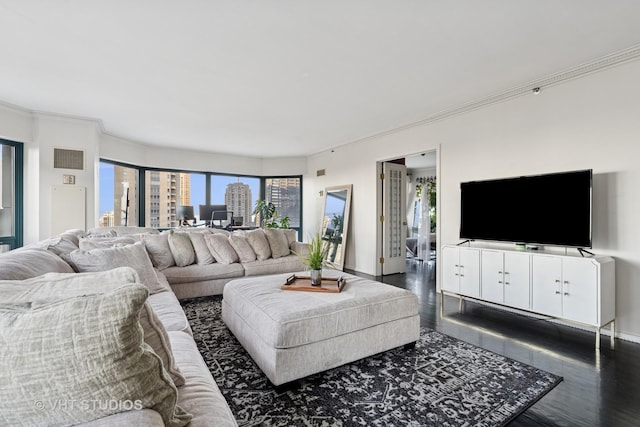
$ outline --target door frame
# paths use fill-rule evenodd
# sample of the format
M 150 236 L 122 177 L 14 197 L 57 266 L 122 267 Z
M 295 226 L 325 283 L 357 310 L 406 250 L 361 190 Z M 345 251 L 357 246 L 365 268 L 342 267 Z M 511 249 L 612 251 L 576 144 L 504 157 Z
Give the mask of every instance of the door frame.
M 376 207 L 375 211 L 376 217 L 376 246 L 375 273 L 376 277 L 381 277 L 383 273 L 383 265 L 380 261 L 384 254 L 383 240 L 384 232 L 383 225 L 379 218 L 384 214 L 383 200 L 383 185 L 380 176 L 383 170 L 383 163 L 391 161 L 398 158 L 409 157 L 432 151 L 436 151 L 436 250 L 436 290 L 440 289 L 441 278 L 440 273 L 441 269 L 437 268 L 441 261 L 441 217 L 442 213 L 441 204 L 441 146 L 439 143 L 436 147 L 426 149 L 416 152 L 398 155 L 377 160 L 376 163 L 375 186 L 376 190 Z

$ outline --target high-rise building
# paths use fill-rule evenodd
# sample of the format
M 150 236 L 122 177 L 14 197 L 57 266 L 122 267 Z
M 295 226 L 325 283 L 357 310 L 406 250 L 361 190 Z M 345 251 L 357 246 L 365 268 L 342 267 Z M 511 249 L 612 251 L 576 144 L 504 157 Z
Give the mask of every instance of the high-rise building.
M 248 225 L 253 211 L 252 204 L 252 196 L 250 186 L 246 184 L 238 182 L 239 183 L 234 183 L 228 184 L 225 193 L 225 203 L 227 207 L 227 210 L 233 212 L 233 217 L 243 217 L 243 222 Z
M 266 196 L 265 200 L 272 203 L 276 206 L 280 218 L 287 216 L 291 219 L 290 227 L 298 227 L 300 224 L 300 203 L 301 199 L 300 188 L 300 178 L 272 178 L 266 180 Z
M 190 192 L 191 186 L 191 175 L 188 173 L 179 173 L 179 189 L 180 187 L 179 196 L 179 201 L 180 201 L 179 205 L 191 205 L 191 196 Z
M 114 222 L 114 212 L 110 211 L 109 212 L 105 212 L 99 220 L 99 226 L 102 227 L 111 227 L 115 225 Z
M 178 222 L 176 218 L 176 207 L 180 198 L 180 192 L 179 173 L 158 171 L 147 171 L 145 188 L 146 194 L 146 208 L 147 226 L 158 228 L 168 228 L 177 226 Z

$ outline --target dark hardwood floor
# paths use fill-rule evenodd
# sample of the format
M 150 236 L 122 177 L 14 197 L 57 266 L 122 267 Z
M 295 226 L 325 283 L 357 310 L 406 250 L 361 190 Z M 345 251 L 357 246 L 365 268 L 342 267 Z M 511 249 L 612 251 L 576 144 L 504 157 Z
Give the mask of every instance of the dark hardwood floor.
M 419 297 L 420 303 L 421 325 L 441 332 L 513 359 L 562 376 L 565 380 L 510 424 L 510 426 L 640 426 L 640 344 L 618 339 L 615 343 L 615 350 L 611 350 L 608 336 L 602 335 L 601 351 L 595 351 L 595 333 L 471 302 L 466 300 L 462 313 L 458 311 L 458 298 L 445 297 L 443 310 L 441 315 L 440 294 L 435 292 L 435 263 L 421 263 L 417 261 L 407 261 L 407 273 L 385 276 L 377 280 L 414 291 Z

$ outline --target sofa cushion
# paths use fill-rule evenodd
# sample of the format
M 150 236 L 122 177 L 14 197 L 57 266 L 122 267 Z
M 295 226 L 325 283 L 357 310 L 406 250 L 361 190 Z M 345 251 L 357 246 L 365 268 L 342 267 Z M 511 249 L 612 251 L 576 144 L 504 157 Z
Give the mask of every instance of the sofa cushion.
M 6 305 L 20 305 L 33 308 L 46 304 L 78 296 L 99 294 L 107 292 L 129 283 L 139 283 L 138 274 L 131 267 L 122 267 L 103 272 L 89 273 L 49 273 L 35 278 L 19 281 L 0 281 L 0 300 Z M 176 386 L 182 385 L 185 381 L 175 364 L 167 333 L 162 323 L 152 308 L 148 300 L 140 314 L 140 323 L 144 331 L 144 340 L 162 360 L 164 367 L 170 375 Z M 182 311 L 178 303 L 178 311 L 182 313 Z M 169 292 L 164 292 L 160 294 L 172 294 Z
M 186 378 L 185 386 L 178 388 L 178 404 L 185 410 L 193 415 L 190 426 L 197 427 L 232 427 L 238 425 L 224 398 L 202 358 L 195 343 L 191 337 L 181 332 L 174 332 L 170 331 L 169 336 L 175 352 L 176 361 Z
M 195 252 L 189 236 L 187 233 L 176 233 L 172 231 L 168 234 L 168 239 L 170 250 L 176 265 L 182 267 L 193 264 L 195 261 Z
M 160 270 L 176 265 L 175 261 L 173 257 L 169 243 L 169 233 L 162 233 L 160 234 L 142 234 L 142 240 L 145 245 L 154 266 Z
M 121 247 L 101 248 L 86 251 L 84 250 L 77 250 L 69 254 L 70 260 L 74 265 L 78 272 L 95 272 L 108 270 L 119 267 L 124 266 L 132 267 L 138 274 L 141 282 L 148 287 L 151 293 L 155 293 L 167 290 L 159 281 L 144 245 L 141 241 L 137 243 Z
M 22 248 L 0 254 L 0 280 L 20 280 L 32 278 L 49 272 L 70 273 L 75 272 L 70 265 L 57 255 L 44 249 L 34 248 Z
M 86 296 L 81 296 L 43 305 L 35 309 L 0 308 L 0 364 L 4 367 L 0 372 L 0 420 L 3 425 L 41 425 L 74 424 L 88 421 L 131 409 L 150 408 L 158 411 L 167 425 L 185 426 L 192 417 L 177 406 L 177 391 L 173 383 L 161 366 L 160 358 L 143 342 L 143 334 L 138 319 L 148 295 L 148 290 L 140 284 L 126 284 L 108 293 Z M 73 408 L 56 406 L 55 401 L 64 401 Z M 102 404 L 85 405 L 88 400 Z M 118 405 L 104 404 L 119 401 Z
M 41 241 L 35 244 L 35 246 L 45 249 L 57 255 L 66 255 L 74 250 L 78 249 L 79 238 L 75 234 L 71 233 L 64 233 Z
M 210 251 L 218 263 L 225 264 L 230 264 L 239 262 L 239 256 L 231 245 L 227 236 L 222 234 L 210 234 L 205 236 L 205 241 Z
M 283 230 L 279 229 L 268 228 L 264 230 L 264 233 L 267 238 L 270 247 L 271 253 L 271 258 L 278 258 L 286 256 L 290 254 L 289 242 Z
M 265 260 L 271 257 L 271 250 L 267 239 L 263 230 L 261 229 L 254 230 L 246 231 L 247 240 L 248 238 L 249 243 L 256 254 L 257 260 Z
M 229 241 L 231 245 L 235 251 L 238 255 L 240 262 L 251 262 L 256 260 L 256 255 L 248 241 L 247 237 L 244 235 L 236 233 L 232 233 L 229 237 Z
M 205 241 L 205 234 L 211 234 L 207 231 L 199 231 L 197 232 L 189 232 L 188 234 L 194 249 L 195 255 L 195 262 L 200 265 L 210 264 L 216 261 L 211 253 Z
M 150 295 L 148 301 L 159 320 L 163 325 L 166 331 L 180 331 L 191 335 L 192 331 L 190 325 L 182 308 L 177 298 L 173 292 L 162 292 L 156 294 Z
M 289 256 L 277 258 L 270 258 L 266 260 L 243 263 L 243 265 L 245 272 L 245 276 L 252 276 L 278 274 L 284 272 L 293 272 L 305 270 L 305 265 L 301 258 L 295 255 L 289 255 Z
M 200 265 L 194 264 L 184 267 L 171 267 L 162 271 L 168 280 L 170 284 L 177 284 L 204 281 L 207 280 L 241 277 L 244 275 L 244 270 L 243 265 L 239 263 L 230 264 L 212 263 L 214 264 Z

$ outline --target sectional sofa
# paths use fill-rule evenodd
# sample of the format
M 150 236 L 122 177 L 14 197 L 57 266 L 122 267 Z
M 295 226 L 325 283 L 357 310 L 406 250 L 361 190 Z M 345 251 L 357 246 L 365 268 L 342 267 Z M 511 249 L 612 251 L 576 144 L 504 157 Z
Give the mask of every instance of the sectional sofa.
M 265 274 L 302 271 L 304 266 L 298 255 L 305 252 L 306 244 L 296 241 L 292 230 L 258 230 L 230 233 L 223 230 L 191 228 L 160 233 L 153 229 L 113 227 L 84 231 L 72 230 L 55 237 L 0 255 L 0 381 L 0 425 L 56 425 L 77 424 L 91 426 L 147 425 L 232 426 L 237 424 L 226 402 L 203 360 L 191 335 L 191 328 L 177 299 L 222 293 L 225 283 L 235 278 Z

